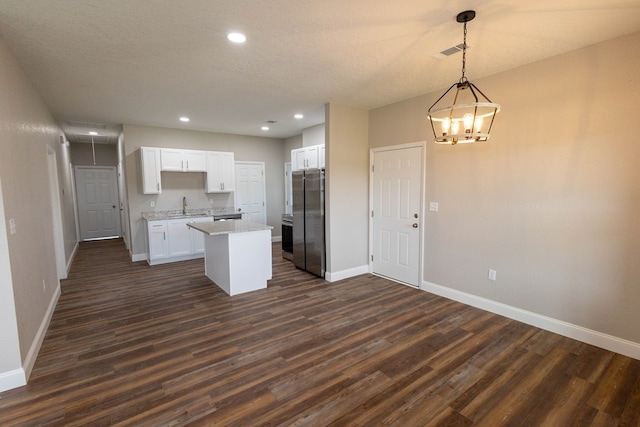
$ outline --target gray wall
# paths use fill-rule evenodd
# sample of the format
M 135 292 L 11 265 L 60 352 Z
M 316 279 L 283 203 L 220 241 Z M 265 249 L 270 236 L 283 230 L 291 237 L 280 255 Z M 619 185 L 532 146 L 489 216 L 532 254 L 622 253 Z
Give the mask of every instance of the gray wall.
M 640 118 L 640 32 L 475 81 L 490 98 L 501 105 L 489 143 L 446 146 L 433 144 L 426 118 L 427 108 L 444 90 L 370 111 L 369 137 L 371 148 L 427 140 L 426 201 L 439 201 L 439 212 L 426 212 L 423 281 L 630 341 L 640 343 L 639 313 L 640 301 L 640 185 L 640 145 L 632 133 Z M 487 281 L 488 268 L 497 269 L 497 282 Z
M 95 144 L 95 165 L 93 159 L 93 154 L 92 145 L 89 143 L 70 143 L 71 153 L 71 160 L 74 166 L 117 166 L 118 163 L 117 144 Z
M 159 195 L 145 195 L 141 193 L 140 160 L 139 148 L 142 146 L 235 152 L 235 161 L 259 161 L 265 163 L 267 223 L 274 227 L 272 236 L 281 236 L 281 216 L 284 211 L 284 185 L 283 140 L 278 139 L 173 129 L 131 125 L 125 125 L 123 130 L 125 150 L 126 175 L 130 222 L 131 251 L 134 256 L 145 253 L 143 221 L 140 213 L 145 211 L 181 209 L 182 197 L 186 195 L 190 208 L 209 208 L 208 199 L 213 199 L 216 206 L 233 206 L 233 195 L 205 194 L 204 173 L 192 173 L 162 172 L 163 193 Z M 156 208 L 150 207 L 150 201 L 155 202 Z
M 48 311 L 55 300 L 59 287 L 54 244 L 52 201 L 50 190 L 48 168 L 48 151 L 55 155 L 58 173 L 58 192 L 63 228 L 65 260 L 69 260 L 76 244 L 69 148 L 60 142 L 61 130 L 31 83 L 2 39 L 0 39 L 0 123 L 0 137 L 3 153 L 0 159 L 2 214 L 0 218 L 5 220 L 5 232 L 0 234 L 0 336 L 0 387 L 7 376 L 24 367 L 28 375 L 49 322 Z M 17 233 L 10 235 L 8 221 L 15 219 Z
M 326 109 L 326 179 L 327 251 L 327 270 L 330 276 L 339 277 L 347 272 L 357 270 L 359 274 L 368 269 L 368 208 L 369 193 L 368 189 L 369 171 L 368 130 L 368 111 L 336 104 L 329 104 Z

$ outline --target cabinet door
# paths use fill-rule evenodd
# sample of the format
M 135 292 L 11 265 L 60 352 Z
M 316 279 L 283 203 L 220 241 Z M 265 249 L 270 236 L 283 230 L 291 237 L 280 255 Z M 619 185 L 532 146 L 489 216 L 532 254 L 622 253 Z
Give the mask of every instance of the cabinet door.
M 205 237 L 204 233 L 194 229 L 190 229 L 191 234 L 192 238 L 192 254 L 199 254 L 204 253 L 205 249 Z M 210 217 L 205 218 L 200 218 L 190 221 L 193 222 L 212 222 L 214 218 Z
M 219 192 L 222 190 L 221 181 L 221 177 L 219 165 L 219 157 L 218 152 L 207 152 L 206 159 L 207 172 L 206 181 L 206 192 L 209 193 Z
M 149 252 L 148 256 L 149 261 L 154 261 L 160 259 L 168 258 L 168 251 L 167 228 L 166 221 L 150 221 L 148 224 L 148 228 Z
M 220 169 L 222 184 L 222 190 L 225 192 L 230 192 L 234 191 L 235 185 L 235 170 L 234 153 L 228 152 L 220 153 L 220 161 L 219 165 Z
M 192 150 L 184 150 L 185 170 L 193 172 L 206 172 L 206 152 L 202 151 Z
M 161 182 L 160 169 L 161 165 L 160 160 L 160 149 L 149 147 L 140 147 L 141 158 L 142 180 L 143 190 L 143 194 L 161 194 Z
M 169 257 L 175 257 L 189 255 L 192 253 L 192 241 L 190 229 L 187 225 L 188 220 L 186 219 L 167 220 L 168 235 Z
M 229 192 L 234 191 L 235 183 L 235 176 L 234 153 L 230 152 L 207 152 L 207 165 L 206 192 L 210 193 Z
M 319 165 L 318 146 L 312 146 L 305 149 L 305 155 L 306 165 L 305 169 L 318 169 Z
M 305 149 L 304 148 L 300 149 L 296 149 L 292 150 L 292 171 L 302 170 L 306 169 L 306 164 Z
M 164 148 L 160 149 L 161 155 L 161 171 L 181 171 L 185 170 L 184 159 L 184 150 L 176 149 L 167 149 Z

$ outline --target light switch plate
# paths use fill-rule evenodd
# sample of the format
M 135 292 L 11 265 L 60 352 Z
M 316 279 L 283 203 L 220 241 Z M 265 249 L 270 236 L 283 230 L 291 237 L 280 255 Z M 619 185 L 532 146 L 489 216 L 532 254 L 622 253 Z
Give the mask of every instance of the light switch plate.
M 15 235 L 17 231 L 16 228 L 16 224 L 15 219 L 11 218 L 9 221 L 10 234 L 13 235 Z
M 437 212 L 439 208 L 439 206 L 438 202 L 430 202 L 429 205 L 429 210 L 433 212 Z

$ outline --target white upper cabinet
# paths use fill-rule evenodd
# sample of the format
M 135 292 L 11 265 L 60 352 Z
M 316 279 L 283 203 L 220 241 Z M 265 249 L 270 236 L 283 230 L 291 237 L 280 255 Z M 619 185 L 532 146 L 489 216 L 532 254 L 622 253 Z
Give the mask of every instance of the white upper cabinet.
M 206 152 L 206 165 L 207 169 L 206 190 L 207 193 L 225 192 L 230 192 L 234 191 L 235 185 L 235 174 L 234 153 L 230 152 Z
M 151 147 L 141 147 L 140 150 L 141 158 L 142 178 L 143 194 L 160 194 L 162 189 L 161 184 L 161 154 L 159 148 Z
M 206 151 L 161 148 L 161 171 L 192 172 L 206 172 Z
M 316 145 L 295 149 L 291 151 L 291 157 L 292 171 L 312 169 L 316 169 L 324 167 L 324 144 Z M 322 167 L 320 160 L 320 156 L 322 156 Z
M 202 151 L 192 150 L 185 150 L 185 155 L 186 171 L 205 172 L 207 171 L 206 164 L 206 152 Z

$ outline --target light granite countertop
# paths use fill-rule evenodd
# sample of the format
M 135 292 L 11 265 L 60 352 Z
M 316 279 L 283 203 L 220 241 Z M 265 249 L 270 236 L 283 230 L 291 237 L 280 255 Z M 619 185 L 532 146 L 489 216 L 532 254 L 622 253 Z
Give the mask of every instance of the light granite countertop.
M 259 231 L 270 230 L 274 227 L 266 225 L 243 220 L 229 220 L 227 221 L 221 221 L 197 223 L 191 223 L 187 225 L 194 229 L 209 235 L 214 235 L 236 233 L 241 233 Z
M 212 217 L 226 215 L 237 214 L 238 212 L 231 208 L 209 208 L 207 209 L 188 209 L 185 214 L 180 210 L 158 211 L 152 211 L 142 212 L 143 219 L 150 221 L 164 220 L 168 219 L 183 218 L 193 218 L 210 216 Z

